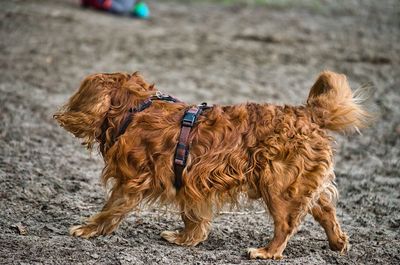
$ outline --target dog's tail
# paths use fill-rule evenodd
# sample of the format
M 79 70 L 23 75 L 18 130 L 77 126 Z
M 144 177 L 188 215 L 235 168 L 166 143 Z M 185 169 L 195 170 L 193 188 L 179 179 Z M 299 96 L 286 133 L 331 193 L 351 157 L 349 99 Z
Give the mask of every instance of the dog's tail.
M 320 75 L 310 91 L 307 101 L 307 106 L 311 111 L 313 121 L 318 124 L 323 128 L 339 132 L 349 132 L 358 131 L 359 129 L 367 126 L 371 118 L 370 114 L 365 109 L 362 104 L 366 99 L 364 95 L 365 90 L 361 89 L 357 90 L 353 94 L 345 75 L 328 71 L 324 71 Z

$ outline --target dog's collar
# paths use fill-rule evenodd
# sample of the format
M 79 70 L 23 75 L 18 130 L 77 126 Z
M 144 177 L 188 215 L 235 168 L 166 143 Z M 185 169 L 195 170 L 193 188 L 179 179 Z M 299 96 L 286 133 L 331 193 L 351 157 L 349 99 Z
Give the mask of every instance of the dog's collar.
M 131 107 L 128 111 L 128 113 L 122 122 L 117 133 L 118 134 L 113 135 L 113 140 L 111 146 L 115 141 L 120 135 L 124 134 L 127 128 L 132 121 L 133 115 L 146 109 L 151 106 L 154 100 L 160 100 L 170 102 L 181 102 L 181 101 L 167 94 L 157 91 L 156 94 L 149 97 L 137 106 L 135 107 Z M 101 153 L 104 154 L 106 142 L 106 131 L 108 128 L 108 122 L 106 117 L 101 127 L 100 148 Z

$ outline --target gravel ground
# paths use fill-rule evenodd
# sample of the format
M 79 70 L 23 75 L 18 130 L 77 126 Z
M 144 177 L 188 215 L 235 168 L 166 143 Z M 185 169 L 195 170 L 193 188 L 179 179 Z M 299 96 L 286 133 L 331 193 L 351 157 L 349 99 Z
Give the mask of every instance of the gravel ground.
M 271 1 L 267 5 L 220 4 L 213 2 L 187 2 L 149 1 L 153 19 L 143 21 L 83 9 L 73 0 L 10 1 L 2 1 L 0 12 L 0 242 L 0 264 L 322 264 L 399 264 L 400 232 L 400 161 L 400 8 L 397 0 L 331 1 Z M 96 151 L 91 155 L 70 135 L 57 126 L 51 115 L 73 92 L 87 74 L 96 72 L 139 71 L 159 88 L 187 101 L 229 104 L 249 101 L 300 104 L 305 101 L 309 89 L 318 73 L 326 69 L 346 73 L 353 88 L 366 84 L 372 86 L 369 107 L 377 116 L 376 122 L 360 135 L 336 136 L 337 164 L 335 169 L 340 196 L 338 214 L 344 230 L 349 234 L 352 247 L 348 254 L 340 255 L 329 250 L 323 231 L 311 218 L 307 218 L 299 232 L 289 241 L 283 261 L 249 261 L 246 256 L 246 248 L 264 245 L 271 237 L 273 227 L 259 204 L 245 205 L 236 212 L 226 212 L 215 218 L 209 239 L 197 247 L 185 248 L 171 245 L 160 238 L 160 231 L 179 228 L 182 224 L 176 213 L 167 209 L 151 208 L 131 215 L 113 235 L 87 240 L 70 237 L 67 229 L 101 208 L 105 194 L 99 182 L 102 163 Z M 22 226 L 26 228 L 26 233 L 17 229 Z

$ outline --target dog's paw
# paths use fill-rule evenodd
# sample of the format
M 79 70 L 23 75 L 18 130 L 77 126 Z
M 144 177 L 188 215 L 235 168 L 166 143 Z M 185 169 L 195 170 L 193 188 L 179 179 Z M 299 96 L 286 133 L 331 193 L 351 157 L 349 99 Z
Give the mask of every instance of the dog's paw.
M 271 253 L 265 248 L 249 248 L 247 251 L 248 254 L 250 259 L 269 259 L 280 260 L 283 258 L 282 254 Z
M 344 233 L 342 233 L 335 242 L 329 242 L 329 245 L 331 250 L 340 252 L 340 254 L 344 254 L 348 252 L 350 248 L 349 239 L 349 237 Z
M 160 234 L 162 238 L 163 238 L 169 242 L 175 244 L 182 246 L 195 246 L 199 244 L 201 242 L 205 240 L 205 238 L 197 239 L 192 235 L 182 234 L 181 232 L 177 231 L 164 231 Z
M 175 243 L 175 241 L 176 241 L 179 234 L 179 232 L 177 231 L 164 231 L 160 233 L 161 237 L 165 239 L 166 240 L 171 243 Z
M 91 224 L 86 224 L 84 225 L 79 225 L 71 227 L 69 233 L 70 231 L 70 235 L 77 237 L 81 237 L 86 239 L 92 237 L 99 235 L 98 226 Z

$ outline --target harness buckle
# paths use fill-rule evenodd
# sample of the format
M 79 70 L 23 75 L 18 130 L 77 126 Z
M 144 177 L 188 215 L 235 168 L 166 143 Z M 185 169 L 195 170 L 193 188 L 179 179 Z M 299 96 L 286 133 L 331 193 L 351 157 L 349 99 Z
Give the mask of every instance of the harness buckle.
M 182 120 L 182 125 L 188 127 L 193 127 L 196 119 L 197 117 L 196 113 L 186 112 Z

